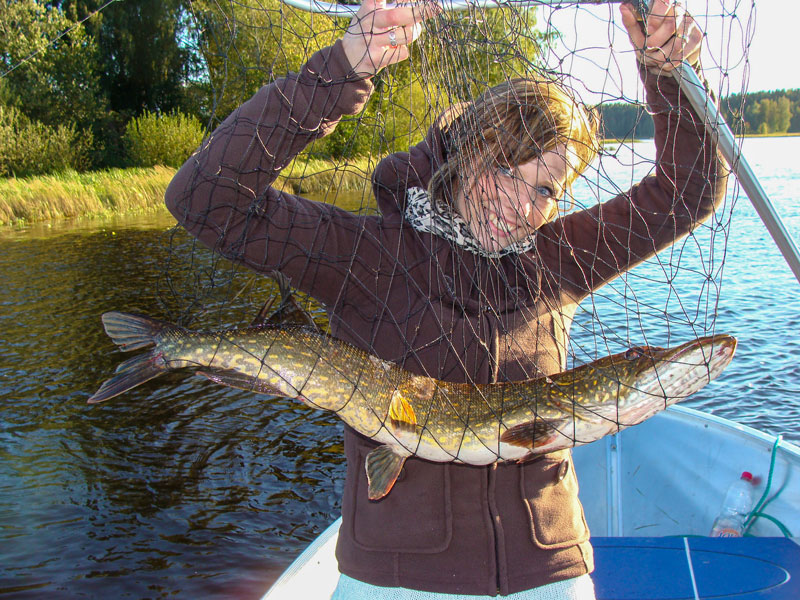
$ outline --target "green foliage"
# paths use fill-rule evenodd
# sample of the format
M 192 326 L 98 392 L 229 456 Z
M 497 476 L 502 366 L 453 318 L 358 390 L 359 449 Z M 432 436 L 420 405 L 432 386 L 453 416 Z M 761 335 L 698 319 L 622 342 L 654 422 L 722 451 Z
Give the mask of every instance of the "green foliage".
M 11 2 L 5 0 L 0 5 L 0 70 L 7 73 L 2 81 L 3 87 L 0 103 L 17 108 L 31 119 L 52 127 L 64 124 L 74 124 L 80 128 L 88 127 L 106 108 L 99 82 L 98 49 L 93 40 L 78 26 L 58 10 L 33 0 L 19 0 Z
M 431 83 L 441 91 L 446 90 L 450 104 L 462 101 L 469 101 L 492 86 L 510 78 L 535 76 L 542 45 L 549 43 L 554 34 L 545 34 L 536 29 L 536 8 L 499 7 L 486 12 L 476 8 L 467 13 L 459 11 L 448 12 L 429 24 L 429 33 L 422 40 L 420 48 L 415 49 L 415 53 L 424 61 L 422 69 L 427 73 Z
M 785 96 L 781 96 L 775 99 L 766 98 L 760 101 L 757 108 L 757 112 L 766 130 L 765 133 L 787 133 L 790 124 L 792 111 L 789 99 Z
M 21 177 L 36 174 L 50 173 L 69 169 L 81 171 L 87 167 L 92 141 L 91 133 L 77 129 L 74 124 L 52 127 L 30 119 L 17 108 L 0 106 L 0 176 L 12 176 Z
M 315 51 L 330 45 L 344 33 L 349 19 L 337 19 L 296 9 L 277 0 L 263 0 L 255 5 L 239 3 L 220 3 L 213 0 L 197 0 L 192 3 L 192 16 L 197 25 L 197 46 L 204 59 L 207 78 L 213 91 L 213 113 L 221 120 L 265 84 L 292 71 L 297 71 Z
M 358 119 L 344 119 L 334 132 L 308 150 L 307 155 L 331 158 L 348 158 L 369 153 L 377 155 L 396 150 L 404 150 L 421 139 L 432 122 L 450 104 L 469 98 L 508 77 L 529 75 L 535 66 L 545 36 L 535 30 L 535 10 L 501 8 L 486 12 L 482 19 L 456 12 L 447 12 L 428 23 L 428 30 L 418 45 L 413 47 L 411 60 L 385 69 L 376 80 L 376 92 Z M 350 19 L 336 19 L 295 9 L 277 0 L 262 0 L 257 9 L 238 3 L 222 5 L 211 0 L 197 0 L 193 5 L 193 16 L 200 25 L 198 43 L 206 62 L 210 86 L 214 90 L 213 109 L 216 119 L 222 119 L 263 85 L 300 67 L 316 51 L 331 44 L 343 34 Z
M 734 94 L 721 103 L 721 111 L 734 130 L 746 133 L 778 134 L 783 133 L 800 133 L 800 89 L 748 93 L 744 97 L 740 94 Z
M 159 165 L 178 167 L 183 164 L 202 142 L 204 129 L 196 117 L 176 113 L 169 115 L 160 115 L 148 112 L 137 118 L 133 118 L 127 125 L 123 139 L 129 163 L 133 166 L 144 167 Z
M 369 154 L 371 150 L 374 130 L 365 123 L 365 121 L 356 117 L 347 117 L 342 119 L 333 132 L 327 136 L 310 151 L 310 155 L 318 154 L 329 157 L 350 158 Z
M 626 140 L 652 138 L 654 134 L 654 124 L 652 118 L 646 111 L 644 106 L 627 103 L 604 103 L 597 107 L 601 115 L 602 135 L 606 139 Z
M 124 150 L 122 138 L 128 119 L 145 111 L 168 113 L 176 111 L 202 116 L 203 106 L 208 104 L 206 89 L 201 100 L 196 91 L 204 87 L 193 80 L 202 75 L 200 58 L 197 53 L 189 10 L 192 0 L 128 0 L 110 3 L 103 0 L 24 0 L 29 3 L 48 6 L 51 13 L 69 17 L 76 25 L 70 36 L 79 35 L 95 52 L 91 61 L 84 61 L 86 71 L 92 73 L 95 91 L 90 96 L 99 103 L 91 119 L 95 143 L 92 155 L 93 167 L 124 166 Z M 69 106 L 75 100 L 69 99 L 65 104 Z
M 103 11 L 86 21 L 85 26 L 89 36 L 99 49 L 99 62 L 98 75 L 112 111 L 119 114 L 122 119 L 146 110 L 167 113 L 177 110 L 186 110 L 183 87 L 192 75 L 199 73 L 199 59 L 191 43 L 191 25 L 188 20 L 191 0 L 128 0 L 107 4 L 107 0 L 52 0 L 49 4 L 55 5 L 66 14 L 74 14 L 77 19 L 82 19 L 103 6 Z

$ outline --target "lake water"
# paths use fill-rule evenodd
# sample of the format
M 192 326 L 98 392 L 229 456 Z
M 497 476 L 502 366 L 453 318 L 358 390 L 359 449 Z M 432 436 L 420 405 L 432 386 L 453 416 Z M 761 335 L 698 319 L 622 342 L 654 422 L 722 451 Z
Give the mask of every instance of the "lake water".
M 34 227 L 24 232 L 0 232 L 0 320 L 2 360 L 0 364 L 0 596 L 19 598 L 160 598 L 164 597 L 257 598 L 302 548 L 337 516 L 344 472 L 340 425 L 333 415 L 311 411 L 288 399 L 271 401 L 176 374 L 103 405 L 89 408 L 84 401 L 112 371 L 121 358 L 100 327 L 99 314 L 112 308 L 151 313 L 186 310 L 180 282 L 163 281 L 171 221 L 164 215 L 81 226 Z M 602 352 L 605 339 L 612 350 L 629 342 L 686 340 L 687 332 L 714 331 L 735 334 L 740 342 L 736 359 L 721 379 L 686 403 L 800 442 L 800 285 L 796 282 L 748 202 L 731 183 L 729 203 L 713 224 L 656 265 L 646 265 L 597 296 L 575 322 L 575 359 Z M 800 137 L 745 140 L 745 152 L 794 237 L 800 240 Z M 638 177 L 637 160 L 620 152 L 621 162 L 607 167 L 616 181 Z M 253 302 L 271 292 L 260 280 L 246 291 Z M 246 322 L 245 314 L 229 314 L 230 322 Z M 204 307 L 218 300 L 209 295 Z

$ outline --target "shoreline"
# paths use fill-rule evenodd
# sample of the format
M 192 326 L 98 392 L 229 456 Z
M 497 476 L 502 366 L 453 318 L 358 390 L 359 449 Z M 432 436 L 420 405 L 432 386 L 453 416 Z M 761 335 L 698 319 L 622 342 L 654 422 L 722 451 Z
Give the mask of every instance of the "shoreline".
M 24 227 L 36 223 L 91 219 L 151 212 L 163 205 L 163 194 L 176 169 L 157 166 L 149 168 L 114 169 L 81 173 L 70 171 L 54 174 L 22 178 L 9 177 L 0 179 L 0 228 L 4 229 Z
M 177 168 L 156 166 L 148 168 L 122 168 L 81 173 L 67 172 L 23 178 L 8 177 L 0 179 L 0 230 L 20 229 L 31 225 L 70 221 L 82 222 L 108 218 L 161 212 L 164 207 L 164 193 Z M 367 157 L 338 161 L 301 157 L 289 164 L 275 181 L 274 187 L 288 193 L 315 195 L 323 199 L 334 193 L 366 193 L 371 185 L 370 175 L 378 160 Z M 780 134 L 747 134 L 745 138 L 798 137 L 800 133 Z M 603 145 L 631 143 L 631 140 L 605 139 Z
M 793 137 L 800 136 L 800 132 L 775 133 L 757 134 L 751 134 L 739 135 L 734 132 L 735 139 L 745 138 L 743 139 L 752 138 L 770 138 Z M 654 138 L 628 138 L 624 139 L 610 138 L 606 138 L 602 140 L 602 144 L 607 145 L 650 141 Z
M 78 173 L 73 171 L 22 178 L 0 178 L 0 230 L 27 227 L 34 224 L 75 220 L 91 220 L 156 212 L 164 206 L 164 194 L 177 169 L 170 167 L 157 166 L 148 168 L 123 168 Z M 294 194 L 312 194 L 324 197 L 335 192 L 365 192 L 370 186 L 370 175 L 376 164 L 374 160 L 365 157 L 336 162 L 328 160 L 300 158 L 289 164 L 275 181 L 274 188 Z

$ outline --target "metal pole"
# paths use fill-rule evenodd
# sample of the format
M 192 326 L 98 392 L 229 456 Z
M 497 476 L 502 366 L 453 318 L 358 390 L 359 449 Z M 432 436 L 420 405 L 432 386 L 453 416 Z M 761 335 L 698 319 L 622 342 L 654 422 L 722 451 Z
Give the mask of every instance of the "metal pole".
M 522 8 L 537 6 L 560 6 L 584 4 L 598 5 L 603 4 L 617 4 L 627 0 L 436 0 L 439 7 L 445 11 L 459 11 L 477 8 L 517 7 Z M 342 4 L 335 2 L 329 2 L 321 0 L 281 0 L 286 4 L 309 12 L 313 12 L 335 17 L 351 18 L 360 8 L 360 4 Z M 422 4 L 421 0 L 416 2 Z
M 702 82 L 692 66 L 685 61 L 674 70 L 673 74 L 698 115 L 704 118 L 707 132 L 713 136 L 721 153 L 729 165 L 788 264 L 795 276 L 800 283 L 800 254 L 796 245 L 740 149 L 729 126 L 722 117 L 716 105 L 708 95 Z

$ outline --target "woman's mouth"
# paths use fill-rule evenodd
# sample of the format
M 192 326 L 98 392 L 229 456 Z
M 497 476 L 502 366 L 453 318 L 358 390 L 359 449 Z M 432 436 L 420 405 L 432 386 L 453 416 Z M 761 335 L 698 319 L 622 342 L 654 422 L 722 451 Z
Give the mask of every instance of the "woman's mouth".
M 496 213 L 490 212 L 487 220 L 491 234 L 495 237 L 506 238 L 513 237 L 519 229 L 519 226 L 515 224 L 511 224 L 510 222 L 500 218 Z

